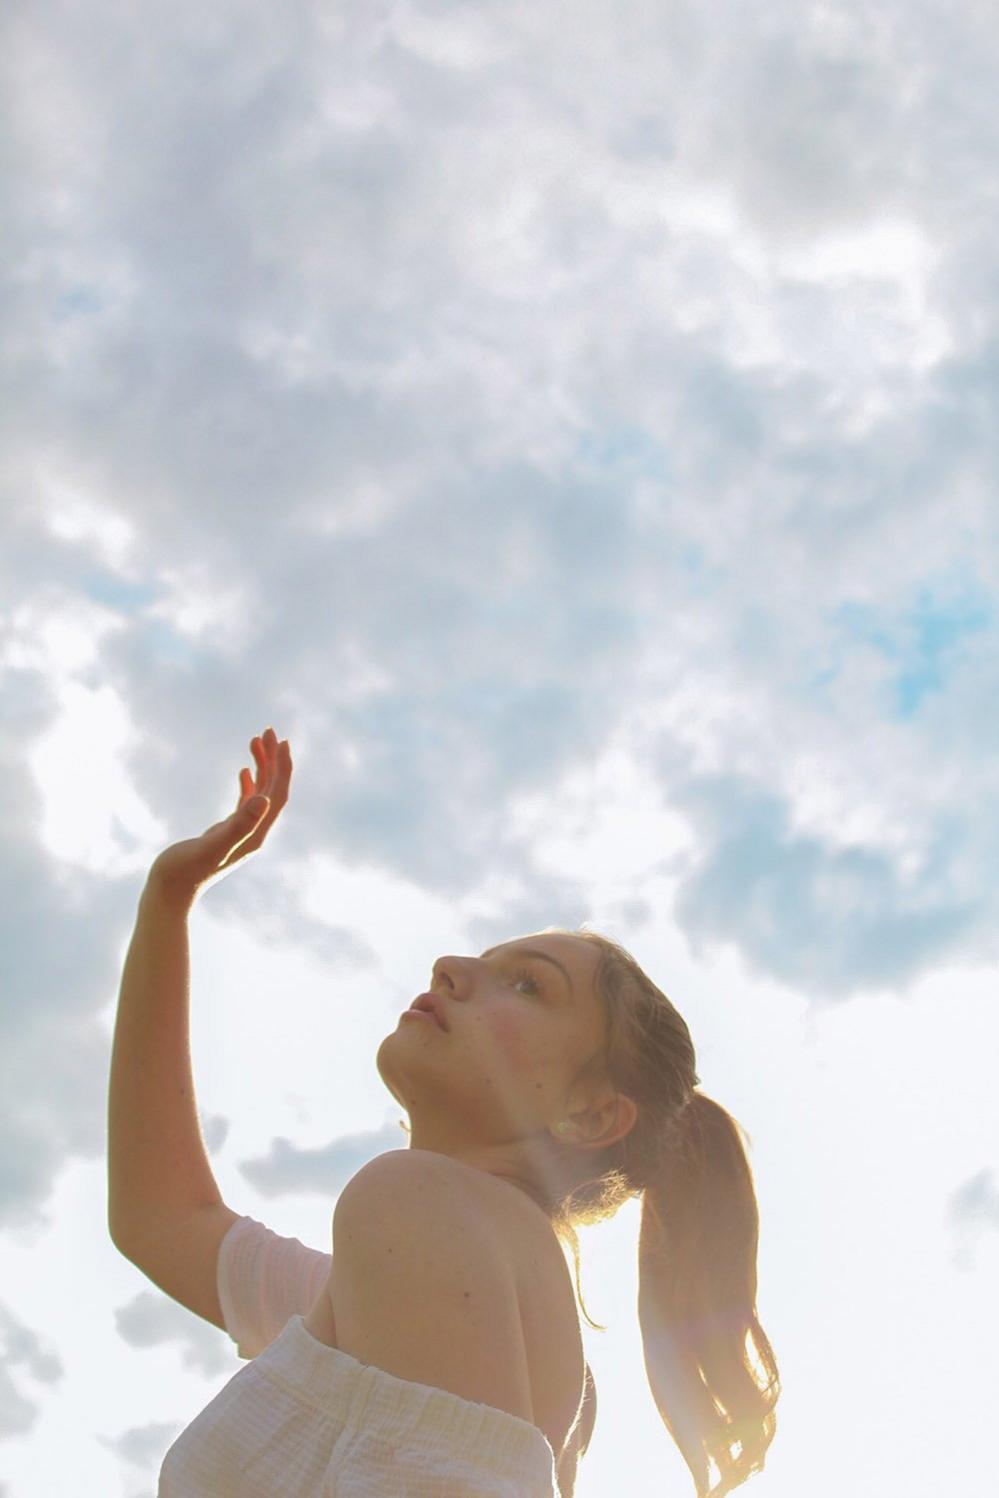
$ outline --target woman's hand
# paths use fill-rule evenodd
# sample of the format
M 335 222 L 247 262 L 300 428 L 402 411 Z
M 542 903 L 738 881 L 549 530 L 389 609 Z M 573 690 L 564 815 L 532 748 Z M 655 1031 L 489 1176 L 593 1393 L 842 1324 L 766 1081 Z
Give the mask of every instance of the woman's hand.
M 173 844 L 157 856 L 150 869 L 147 884 L 159 898 L 188 907 L 192 905 L 200 892 L 224 877 L 239 860 L 259 849 L 287 801 L 292 768 L 288 741 L 278 741 L 272 727 L 253 740 L 250 745 L 257 767 L 256 780 L 246 767 L 239 772 L 240 792 L 237 807 L 231 816 L 215 824 L 199 836 Z

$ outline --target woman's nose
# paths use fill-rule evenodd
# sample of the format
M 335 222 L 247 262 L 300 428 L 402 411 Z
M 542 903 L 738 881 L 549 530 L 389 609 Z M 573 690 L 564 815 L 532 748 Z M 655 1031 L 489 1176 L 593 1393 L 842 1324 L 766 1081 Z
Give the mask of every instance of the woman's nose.
M 448 968 L 450 962 L 450 958 L 440 958 L 433 964 L 431 980 L 431 989 L 437 989 L 445 978 L 450 983 Z
M 467 985 L 471 977 L 471 972 L 467 965 L 473 959 L 465 959 L 453 956 L 448 956 L 438 959 L 433 968 L 432 983 L 436 988 L 443 979 L 455 991 Z

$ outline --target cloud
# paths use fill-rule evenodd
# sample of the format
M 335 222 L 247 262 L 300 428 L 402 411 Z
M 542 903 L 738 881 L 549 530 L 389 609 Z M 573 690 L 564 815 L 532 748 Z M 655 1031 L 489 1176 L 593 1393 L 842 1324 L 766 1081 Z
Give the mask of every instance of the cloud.
M 182 1427 L 179 1422 L 151 1422 L 145 1425 L 130 1428 L 117 1437 L 111 1438 L 98 1435 L 97 1439 L 102 1446 L 119 1456 L 130 1465 L 136 1466 L 152 1473 L 155 1469 L 157 1473 L 166 1449 L 179 1434 Z
M 116 1330 L 125 1342 L 135 1348 L 148 1348 L 175 1344 L 180 1348 L 182 1366 L 186 1369 L 196 1369 L 208 1377 L 223 1373 L 231 1367 L 231 1349 L 225 1335 L 207 1321 L 191 1315 L 189 1310 L 167 1295 L 142 1292 L 114 1313 Z
M 710 27 L 695 6 L 582 5 L 568 34 L 542 7 L 477 5 L 458 12 L 305 9 L 290 26 L 268 6 L 166 10 L 137 25 L 113 9 L 16 8 L 3 64 L 13 145 L 3 160 L 10 254 L 21 269 L 4 302 L 1 702 L 11 732 L 2 765 L 14 810 L 4 825 L 5 1032 L 16 1074 L 1 1121 L 6 1221 L 36 1213 L 67 1155 L 102 1152 L 108 1037 L 95 1018 L 112 1001 L 143 870 L 158 847 L 231 811 L 247 740 L 273 714 L 296 748 L 295 799 L 259 875 L 212 891 L 219 917 L 260 920 L 274 940 L 374 970 L 375 939 L 302 911 L 284 860 L 336 856 L 455 901 L 486 885 L 504 894 L 479 920 L 490 936 L 584 920 L 591 872 L 543 868 L 512 812 L 527 798 L 548 797 L 554 820 L 572 778 L 622 744 L 692 839 L 671 911 L 692 943 L 732 943 L 748 966 L 822 1002 L 882 986 L 907 988 L 941 960 L 995 955 L 996 391 L 992 94 L 997 41 L 971 10 L 942 16 L 726 6 Z M 331 1158 L 290 1162 L 316 1180 Z
M 999 1190 L 991 1168 L 983 1168 L 967 1179 L 947 1197 L 945 1212 L 955 1236 L 955 1244 L 949 1261 L 963 1274 L 973 1273 L 975 1267 L 975 1249 L 980 1239 L 991 1229 L 999 1229 Z
M 382 1129 L 340 1136 L 329 1144 L 318 1148 L 303 1148 L 284 1138 L 273 1139 L 268 1158 L 240 1162 L 240 1172 L 261 1196 L 269 1198 L 294 1193 L 314 1193 L 327 1202 L 337 1195 L 363 1165 L 385 1151 L 407 1147 L 407 1136 L 397 1123 L 387 1123 Z
M 999 1228 L 999 1189 L 993 1179 L 992 1169 L 983 1169 L 968 1179 L 951 1195 L 948 1205 L 949 1214 L 955 1223 L 974 1225 L 983 1224 Z
M 59 1354 L 45 1350 L 38 1335 L 15 1317 L 8 1307 L 0 1304 L 0 1419 L 0 1439 L 24 1435 L 32 1429 L 40 1415 L 40 1405 L 22 1392 L 19 1382 L 25 1375 L 38 1384 L 51 1385 L 58 1383 L 66 1373 Z
M 0 678 L 0 707 L 7 729 L 0 750 L 0 771 L 7 794 L 0 832 L 0 935 L 6 972 L 0 990 L 0 1021 L 7 1075 L 0 1121 L 0 1214 L 9 1226 L 37 1220 L 57 1169 L 74 1154 L 93 1156 L 104 1149 L 106 1100 L 100 1095 L 109 1064 L 107 1037 L 96 1017 L 115 990 L 120 973 L 114 933 L 123 931 L 133 899 L 120 883 L 54 864 L 39 844 L 44 790 L 35 783 L 21 751 L 53 721 L 54 703 L 42 673 L 14 668 Z M 79 791 L 87 787 L 86 749 L 80 749 L 72 773 Z
M 709 850 L 679 883 L 675 916 L 697 951 L 705 940 L 733 943 L 756 973 L 774 975 L 815 999 L 842 999 L 865 987 L 906 988 L 933 962 L 959 949 L 961 938 L 980 916 L 982 903 L 961 902 L 943 890 L 931 895 L 932 873 L 916 889 L 906 888 L 892 859 L 874 848 L 833 846 L 792 830 L 787 806 L 777 797 L 733 777 L 699 777 L 676 798 L 690 812 L 699 840 Z

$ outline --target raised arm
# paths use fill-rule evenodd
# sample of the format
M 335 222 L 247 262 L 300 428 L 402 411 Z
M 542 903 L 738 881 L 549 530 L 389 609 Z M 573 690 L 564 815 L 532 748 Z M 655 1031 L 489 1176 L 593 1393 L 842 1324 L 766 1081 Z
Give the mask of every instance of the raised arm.
M 203 1144 L 198 1117 L 189 1043 L 189 913 L 200 892 L 225 875 L 241 859 L 259 847 L 287 799 L 291 768 L 290 749 L 269 730 L 250 744 L 258 765 L 256 782 L 245 768 L 240 774 L 240 797 L 236 812 L 201 835 L 166 849 L 154 862 L 140 898 L 136 923 L 123 971 L 113 1042 L 108 1105 L 108 1227 L 115 1245 L 169 1293 L 201 1314 L 216 1311 L 215 1260 L 206 1261 L 235 1214 L 225 1207 Z

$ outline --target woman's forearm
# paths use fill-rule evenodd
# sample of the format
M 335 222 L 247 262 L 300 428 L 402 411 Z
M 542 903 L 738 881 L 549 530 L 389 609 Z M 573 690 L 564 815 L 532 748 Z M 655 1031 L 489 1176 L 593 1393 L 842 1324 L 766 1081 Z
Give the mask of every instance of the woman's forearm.
M 194 1090 L 189 1039 L 189 977 L 188 904 L 169 901 L 151 878 L 143 890 L 122 977 L 113 1042 L 108 1101 L 108 1224 L 111 1237 L 122 1251 L 141 1244 L 145 1232 L 154 1230 L 155 1217 L 173 1209 L 186 1210 L 222 1200 L 202 1139 Z

